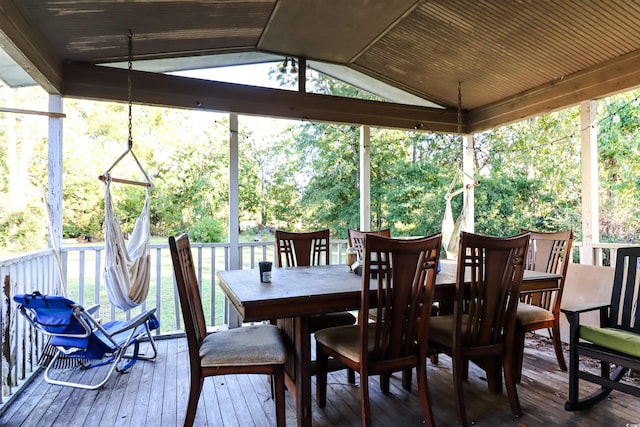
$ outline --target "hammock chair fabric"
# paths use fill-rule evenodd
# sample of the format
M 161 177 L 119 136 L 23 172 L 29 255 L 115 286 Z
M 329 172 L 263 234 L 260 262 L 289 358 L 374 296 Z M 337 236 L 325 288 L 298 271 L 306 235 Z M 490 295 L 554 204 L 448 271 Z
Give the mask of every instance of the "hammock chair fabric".
M 125 311 L 136 307 L 145 301 L 149 290 L 150 274 L 150 187 L 146 188 L 145 202 L 141 213 L 135 224 L 134 229 L 127 244 L 114 211 L 110 188 L 111 179 L 105 179 L 105 254 L 106 258 L 104 276 L 108 297 L 111 304 Z
M 443 219 L 442 226 L 442 245 L 445 250 L 447 259 L 452 259 L 452 257 L 448 250 L 449 244 L 453 236 L 455 226 L 453 217 L 450 198 L 446 198 L 445 214 Z
M 463 208 L 460 214 L 454 224 L 450 197 L 446 197 L 445 215 L 444 216 L 442 226 L 442 243 L 445 250 L 447 259 L 456 259 L 458 255 L 458 249 L 460 241 L 460 237 L 461 231 L 468 231 L 467 217 L 466 215 L 468 203 L 469 191 L 465 188 L 463 191 Z

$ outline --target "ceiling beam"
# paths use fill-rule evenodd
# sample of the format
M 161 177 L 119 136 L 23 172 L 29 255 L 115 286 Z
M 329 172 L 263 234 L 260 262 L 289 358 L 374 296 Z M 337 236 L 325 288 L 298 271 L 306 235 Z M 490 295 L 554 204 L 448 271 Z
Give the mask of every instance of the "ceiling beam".
M 452 133 L 457 132 L 457 111 L 450 109 L 441 109 L 307 93 L 218 82 L 131 70 L 132 101 L 136 103 L 167 107 L 226 112 L 279 118 L 351 124 L 400 129 Z M 63 96 L 127 102 L 129 70 L 82 64 L 66 64 L 63 68 L 64 81 Z
M 59 94 L 62 86 L 62 71 L 61 62 L 56 56 L 53 49 L 42 34 L 30 25 L 19 9 L 12 0 L 3 0 L 0 6 L 0 47 L 26 72 L 46 91 L 51 94 Z
M 475 133 L 512 123 L 532 116 L 545 114 L 575 105 L 588 100 L 598 99 L 631 89 L 640 85 L 640 51 L 636 51 L 601 64 L 565 77 L 498 102 L 469 111 L 468 120 L 468 133 Z

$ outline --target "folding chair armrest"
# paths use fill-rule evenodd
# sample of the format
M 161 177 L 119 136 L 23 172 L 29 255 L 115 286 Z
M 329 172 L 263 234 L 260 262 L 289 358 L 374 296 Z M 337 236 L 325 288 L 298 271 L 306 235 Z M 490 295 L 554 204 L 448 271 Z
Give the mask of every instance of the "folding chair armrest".
M 85 308 L 85 310 L 86 312 L 92 315 L 100 308 L 100 304 L 95 304 Z
M 150 315 L 155 313 L 156 309 L 157 308 L 153 308 L 139 314 L 133 318 L 123 323 L 117 328 L 109 331 L 110 335 L 115 335 L 124 331 L 127 331 L 131 329 L 134 329 L 143 324 L 147 321 Z

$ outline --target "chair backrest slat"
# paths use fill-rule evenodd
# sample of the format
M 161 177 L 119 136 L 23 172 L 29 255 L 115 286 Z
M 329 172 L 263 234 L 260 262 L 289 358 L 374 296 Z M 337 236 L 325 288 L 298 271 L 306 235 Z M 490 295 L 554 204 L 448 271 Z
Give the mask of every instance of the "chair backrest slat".
M 352 229 L 348 229 L 348 234 L 349 246 L 356 249 L 359 260 L 363 258 L 364 246 L 364 239 L 365 235 L 376 235 L 386 237 L 391 237 L 391 230 L 388 228 L 372 231 L 363 231 Z
M 176 238 L 172 237 L 169 238 L 169 244 L 174 270 L 174 274 L 184 320 L 188 345 L 190 349 L 197 349 L 194 351 L 189 351 L 190 355 L 198 356 L 198 350 L 202 341 L 206 336 L 206 325 L 198 281 L 189 240 L 187 234 L 183 234 Z M 198 358 L 196 367 L 201 363 Z
M 525 265 L 525 269 L 549 273 L 560 274 L 564 277 L 559 281 L 558 291 L 541 292 L 533 294 L 528 294 L 522 298 L 523 302 L 536 305 L 548 310 L 552 310 L 557 315 L 560 310 L 561 300 L 568 267 L 570 261 L 571 251 L 574 235 L 573 230 L 554 232 L 539 232 L 522 229 L 521 231 L 531 233 L 529 246 Z
M 438 262 L 441 242 L 441 234 L 417 239 L 392 239 L 374 235 L 365 235 L 365 257 L 362 284 L 360 319 L 361 354 L 369 354 L 368 361 L 380 361 L 406 357 L 417 354 L 418 348 L 426 354 L 426 343 Z M 377 308 L 372 308 L 369 289 L 375 281 Z M 369 348 L 369 330 L 372 326 L 375 330 L 373 351 L 366 353 Z M 371 308 L 378 313 L 372 323 L 368 321 L 367 314 Z
M 529 241 L 529 233 L 511 237 L 492 237 L 462 232 L 458 258 L 458 267 L 456 283 L 456 299 L 454 310 L 458 325 L 463 324 L 460 320 L 463 314 L 467 315 L 466 329 L 462 333 L 466 341 L 464 346 L 489 346 L 504 342 L 507 328 L 513 328 L 515 316 L 524 269 L 524 262 Z
M 275 231 L 277 262 L 278 267 L 288 267 L 318 265 L 326 265 L 330 264 L 329 239 L 330 234 L 328 229 L 309 232 L 290 232 L 279 230 Z
M 618 248 L 611 301 L 611 312 L 606 326 L 633 332 L 640 333 L 640 311 L 638 307 L 640 300 L 640 288 L 639 277 L 637 272 L 640 267 L 640 247 Z

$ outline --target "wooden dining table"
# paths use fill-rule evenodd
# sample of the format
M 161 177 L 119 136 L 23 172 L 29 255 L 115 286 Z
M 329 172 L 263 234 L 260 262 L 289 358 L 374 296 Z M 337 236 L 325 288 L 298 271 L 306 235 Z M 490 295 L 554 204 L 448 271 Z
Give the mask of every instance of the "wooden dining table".
M 360 304 L 362 278 L 352 273 L 347 265 L 327 265 L 323 266 L 280 268 L 273 269 L 271 283 L 261 283 L 258 269 L 221 271 L 217 273 L 220 285 L 229 302 L 238 312 L 245 322 L 249 322 L 290 318 L 293 323 L 284 333 L 289 357 L 287 365 L 286 386 L 295 398 L 298 426 L 311 426 L 312 405 L 311 392 L 311 378 L 314 373 L 311 351 L 311 335 L 309 327 L 309 319 L 311 315 L 358 309 Z M 439 302 L 441 312 L 446 313 L 452 309 L 456 278 L 456 261 L 442 260 L 441 269 L 437 276 L 434 300 Z M 544 289 L 556 285 L 561 275 L 526 270 L 522 286 L 522 290 Z M 376 286 L 374 280 L 372 286 Z

